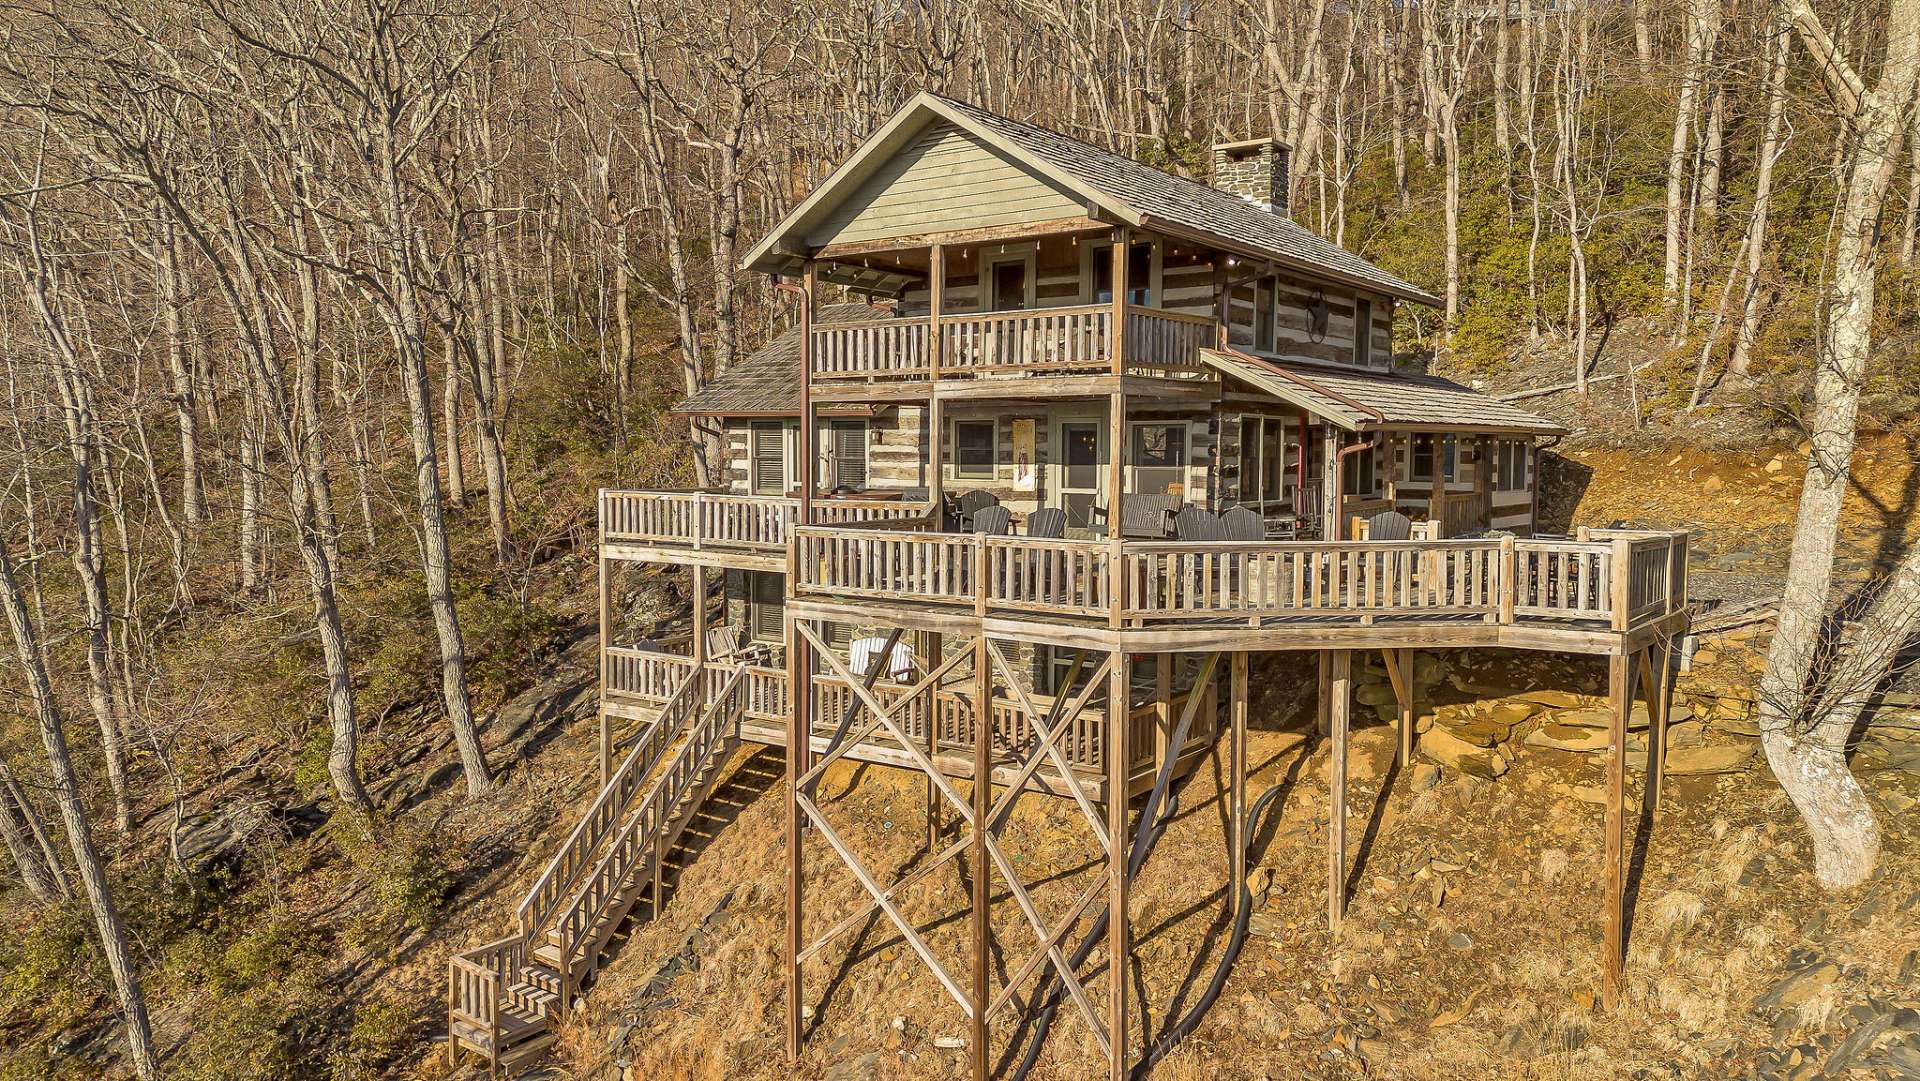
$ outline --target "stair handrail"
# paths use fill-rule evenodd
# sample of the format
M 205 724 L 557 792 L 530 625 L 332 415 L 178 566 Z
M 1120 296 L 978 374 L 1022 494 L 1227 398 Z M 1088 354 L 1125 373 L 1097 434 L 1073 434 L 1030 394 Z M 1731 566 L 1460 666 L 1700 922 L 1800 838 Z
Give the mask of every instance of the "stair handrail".
M 634 739 L 633 746 L 575 826 L 516 910 L 521 934 L 531 941 L 586 868 L 590 867 L 601 844 L 627 814 L 651 771 L 682 729 L 700 715 L 700 685 L 704 682 L 702 670 L 693 666 L 654 719 Z
M 671 811 L 685 794 L 716 747 L 727 744 L 722 735 L 730 723 L 737 738 L 743 703 L 737 692 L 746 675 L 747 664 L 740 663 L 729 670 L 727 679 L 688 734 L 672 761 L 660 771 L 617 836 L 612 839 L 592 871 L 584 876 L 568 904 L 556 913 L 553 925 L 556 933 L 562 983 L 562 1010 L 575 989 L 574 954 L 602 905 L 612 898 L 638 862 L 630 857 L 645 850 L 643 843 L 666 826 Z

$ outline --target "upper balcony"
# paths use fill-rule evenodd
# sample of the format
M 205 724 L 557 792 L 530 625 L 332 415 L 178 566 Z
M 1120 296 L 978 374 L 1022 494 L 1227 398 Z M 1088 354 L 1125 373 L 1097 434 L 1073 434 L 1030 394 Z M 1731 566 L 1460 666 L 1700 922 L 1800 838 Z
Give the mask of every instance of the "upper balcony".
M 1116 305 L 1099 304 L 941 316 L 937 322 L 929 315 L 818 324 L 812 328 L 808 368 L 818 396 L 835 397 L 871 393 L 871 385 L 983 380 L 998 377 L 1113 374 Z M 1219 323 L 1212 318 L 1136 305 L 1124 306 L 1123 375 L 1188 379 L 1205 374 L 1199 351 L 1220 344 Z

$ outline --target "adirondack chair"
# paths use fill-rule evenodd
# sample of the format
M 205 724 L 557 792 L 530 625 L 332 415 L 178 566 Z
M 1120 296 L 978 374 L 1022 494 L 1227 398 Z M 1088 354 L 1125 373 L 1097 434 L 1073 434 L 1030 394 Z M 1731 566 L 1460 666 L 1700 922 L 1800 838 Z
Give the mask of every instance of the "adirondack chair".
M 971 527 L 969 531 L 989 535 L 1006 535 L 1010 532 L 1011 513 L 1007 508 L 996 503 L 981 509 L 971 515 Z
M 1066 522 L 1066 514 L 1065 509 L 1051 507 L 1039 509 L 1029 516 L 1027 522 L 1027 536 L 1037 538 L 1059 538 L 1064 537 Z
M 1227 540 L 1238 541 L 1257 541 L 1265 539 L 1265 523 L 1260 515 L 1245 507 L 1236 506 L 1226 511 L 1219 517 Z
M 973 516 L 980 511 L 998 505 L 998 498 L 988 491 L 976 489 L 962 494 L 956 503 L 957 529 L 961 532 L 975 531 L 972 522 Z
M 1412 523 L 1408 517 L 1395 511 L 1388 510 L 1378 513 L 1367 519 L 1366 536 L 1369 541 L 1406 541 L 1411 537 Z

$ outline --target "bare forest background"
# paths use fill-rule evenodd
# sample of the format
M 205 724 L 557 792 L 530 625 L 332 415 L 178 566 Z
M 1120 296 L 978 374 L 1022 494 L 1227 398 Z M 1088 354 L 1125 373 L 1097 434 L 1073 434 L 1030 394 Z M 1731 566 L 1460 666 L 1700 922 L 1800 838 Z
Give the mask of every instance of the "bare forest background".
M 164 1055 L 178 1076 L 357 1075 L 395 1060 L 411 1026 L 364 1013 L 324 1063 L 292 1050 L 330 1024 L 297 927 L 275 919 L 280 893 L 300 873 L 267 851 L 210 880 L 190 858 L 193 794 L 244 767 L 264 791 L 310 801 L 398 926 L 443 916 L 431 831 L 399 821 L 363 760 L 431 746 L 477 801 L 495 784 L 483 723 L 576 629 L 578 577 L 553 568 L 590 558 L 594 488 L 698 484 L 715 451 L 665 410 L 783 327 L 792 298 L 736 268 L 741 252 L 901 103 L 921 89 L 959 97 L 1204 181 L 1210 143 L 1273 133 L 1293 147 L 1293 216 L 1311 228 L 1445 297 L 1442 311 L 1400 306 L 1400 359 L 1495 384 L 1626 390 L 1632 426 L 1800 441 L 1830 330 L 1835 257 L 1856 238 L 1845 210 L 1864 162 L 1887 172 L 1868 224 L 1870 358 L 1853 379 L 1859 424 L 1910 425 L 1920 367 L 1920 162 L 1911 77 L 1868 93 L 1914 6 L 1690 0 L 1679 4 L 1456 0 L 954 0 L 833 6 L 808 0 L 535 5 L 282 0 L 93 0 L 8 6 L 0 32 L 0 591 L 11 628 L 0 707 L 0 822 L 13 860 L 0 953 L 0 1025 L 20 1036 L 0 1076 L 37 1076 L 65 1053 L 49 1041 L 106 996 L 125 1020 L 124 1063 L 148 1077 Z M 156 1041 L 145 999 L 210 1002 L 198 1036 Z

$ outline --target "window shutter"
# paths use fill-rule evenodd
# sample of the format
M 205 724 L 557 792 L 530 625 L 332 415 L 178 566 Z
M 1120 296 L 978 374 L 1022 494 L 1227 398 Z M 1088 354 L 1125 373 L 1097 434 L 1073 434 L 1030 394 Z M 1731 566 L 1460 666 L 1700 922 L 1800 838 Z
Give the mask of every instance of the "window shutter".
M 834 425 L 835 450 L 833 483 L 835 487 L 848 487 L 863 490 L 867 485 L 867 465 L 868 433 L 865 423 L 843 423 Z
M 784 636 L 784 583 L 782 577 L 776 574 L 761 572 L 750 572 L 749 632 L 756 641 L 781 642 Z
M 784 440 L 781 426 L 773 424 L 756 424 L 751 429 L 750 461 L 751 465 L 750 485 L 756 494 L 781 494 L 784 490 Z

